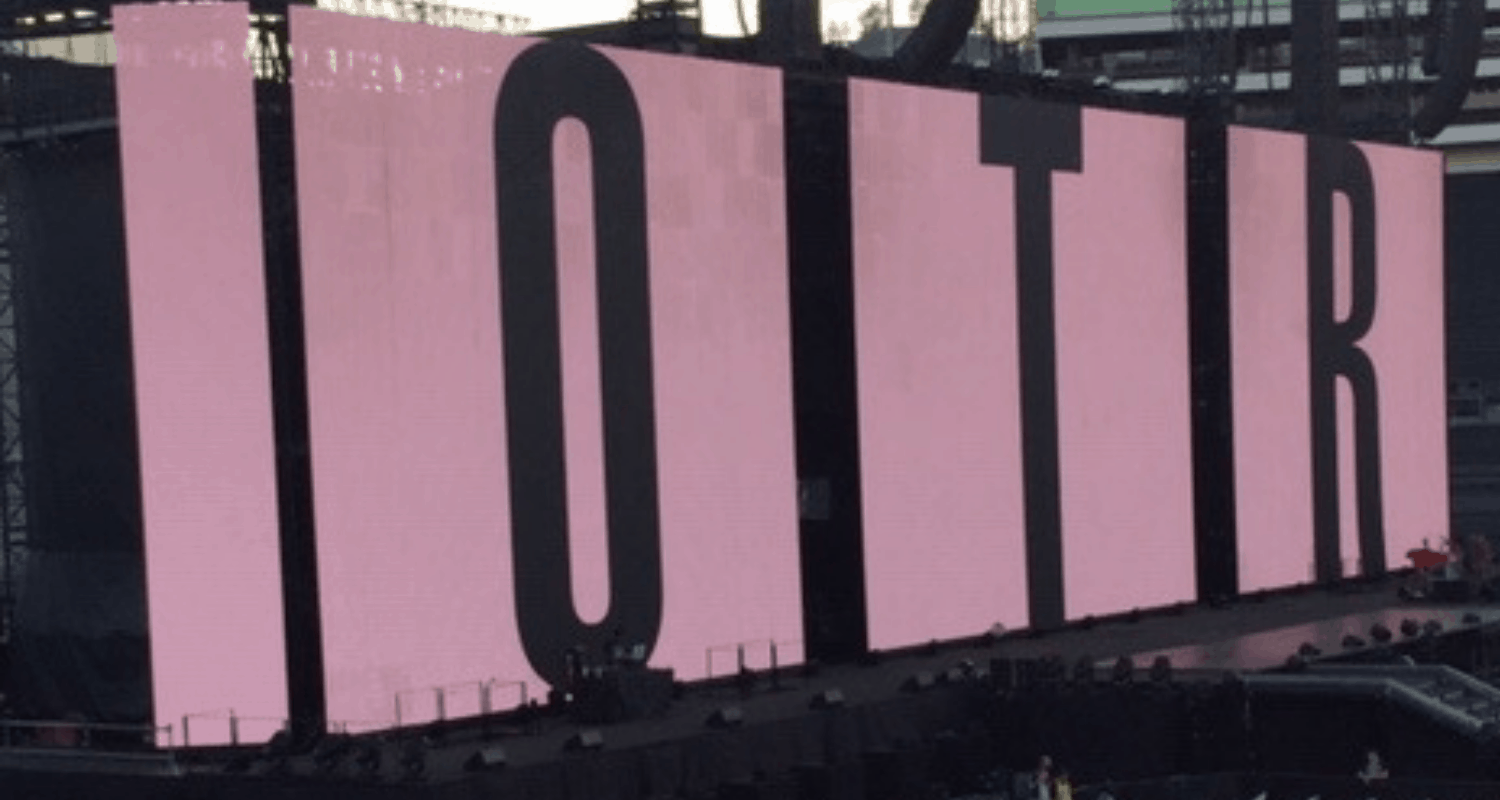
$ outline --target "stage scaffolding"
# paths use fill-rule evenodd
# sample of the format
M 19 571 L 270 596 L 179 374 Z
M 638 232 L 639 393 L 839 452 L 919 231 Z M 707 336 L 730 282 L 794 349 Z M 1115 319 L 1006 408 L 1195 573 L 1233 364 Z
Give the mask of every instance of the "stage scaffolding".
M 1186 92 L 1193 96 L 1232 97 L 1235 88 L 1238 60 L 1233 0 L 1173 0 L 1173 17 L 1180 43 L 1182 78 Z
M 26 561 L 28 535 L 20 394 L 21 381 L 15 275 L 19 267 L 15 239 L 17 228 L 11 188 L 12 175 L 9 152 L 0 152 L 0 644 L 9 643 L 18 584 Z
M 1412 59 L 1419 54 L 1412 42 L 1414 31 L 1407 0 L 1365 0 L 1362 51 L 1364 57 L 1365 79 L 1364 118 L 1356 123 L 1354 133 L 1359 136 L 1402 144 L 1411 144 L 1413 114 L 1413 94 L 1410 70 Z

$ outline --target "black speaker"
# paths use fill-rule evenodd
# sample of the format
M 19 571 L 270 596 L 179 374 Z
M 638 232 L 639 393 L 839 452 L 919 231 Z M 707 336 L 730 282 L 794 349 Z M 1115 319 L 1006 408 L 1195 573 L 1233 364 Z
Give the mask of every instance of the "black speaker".
M 840 689 L 834 688 L 820 692 L 813 696 L 809 704 L 809 708 L 819 710 L 843 707 L 845 703 L 844 695 Z
M 712 728 L 730 728 L 742 726 L 744 720 L 743 710 L 737 706 L 725 706 L 714 711 L 708 718 L 705 724 Z
M 475 772 L 496 770 L 506 766 L 507 758 L 504 749 L 499 745 L 485 747 L 473 753 L 463 764 L 464 771 Z
M 602 732 L 596 729 L 587 729 L 578 732 L 566 741 L 565 746 L 566 751 L 589 751 L 601 749 L 604 745 L 604 738 Z

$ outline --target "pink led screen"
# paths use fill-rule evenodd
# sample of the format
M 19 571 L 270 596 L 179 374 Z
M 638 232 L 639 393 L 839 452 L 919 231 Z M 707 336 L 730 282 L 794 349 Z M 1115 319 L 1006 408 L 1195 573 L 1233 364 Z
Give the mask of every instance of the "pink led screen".
M 1229 138 L 1230 250 L 1236 470 L 1240 588 L 1245 591 L 1304 582 L 1316 575 L 1315 529 L 1325 531 L 1325 576 L 1357 574 L 1363 560 L 1395 567 L 1406 565 L 1405 553 L 1429 538 L 1435 545 L 1448 531 L 1443 331 L 1442 156 L 1433 152 L 1322 140 L 1318 157 L 1309 162 L 1309 139 L 1299 135 L 1231 127 Z M 1321 429 L 1316 422 L 1314 375 L 1330 396 Z M 1322 198 L 1326 224 L 1319 224 L 1309 197 Z M 1321 320 L 1329 338 L 1314 342 L 1315 321 Z M 1314 439 L 1325 441 L 1320 468 Z M 1326 258 L 1309 245 L 1322 240 Z
M 193 6 L 120 6 L 114 16 L 135 380 L 143 496 L 154 707 L 158 724 L 179 727 L 187 716 L 192 744 L 229 741 L 229 709 L 238 717 L 241 742 L 268 739 L 287 714 L 270 381 L 251 70 L 243 52 L 248 33 L 248 6 L 237 4 Z
M 534 697 L 574 643 L 537 619 L 619 630 L 620 644 L 656 637 L 650 663 L 701 678 L 714 647 L 777 640 L 786 658 L 800 647 L 801 617 L 791 400 L 780 76 L 772 70 L 360 19 L 298 8 L 291 21 L 299 49 L 295 101 L 316 518 L 330 719 L 371 727 L 391 724 L 398 696 L 487 680 L 526 681 Z
M 867 594 L 871 647 L 888 647 L 1029 624 L 1029 604 L 1023 407 L 1022 304 L 1019 287 L 1015 169 L 982 162 L 981 100 L 972 94 L 853 81 L 850 87 L 856 309 Z M 1194 592 L 1184 200 L 1184 130 L 1181 121 L 1087 109 L 1074 112 L 1082 169 L 1051 174 L 1052 267 L 1056 380 L 1056 443 L 1061 542 L 1062 613 L 1069 618 L 1186 600 Z

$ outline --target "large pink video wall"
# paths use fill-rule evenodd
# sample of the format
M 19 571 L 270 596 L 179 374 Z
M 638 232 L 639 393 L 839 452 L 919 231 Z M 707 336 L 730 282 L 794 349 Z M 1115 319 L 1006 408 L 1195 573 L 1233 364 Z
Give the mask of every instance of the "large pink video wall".
M 788 269 L 787 180 L 782 85 L 773 69 L 395 23 L 295 8 L 294 110 L 313 489 L 328 719 L 352 731 L 430 720 L 443 691 L 449 715 L 479 711 L 479 685 L 495 682 L 497 706 L 558 683 L 569 648 L 600 659 L 604 643 L 649 645 L 650 662 L 688 680 L 731 669 L 740 644 L 756 668 L 801 657 L 804 596 L 799 560 Z M 853 79 L 849 81 L 850 189 L 865 592 L 869 646 L 881 649 L 1028 625 L 1061 609 L 1055 622 L 1193 599 L 1196 591 L 1190 384 L 1186 146 L 1183 120 Z M 120 115 L 156 721 L 190 720 L 193 744 L 227 741 L 231 709 L 241 742 L 267 738 L 289 712 L 255 120 L 243 5 L 124 7 L 116 15 Z M 1233 127 L 1229 134 L 1231 342 L 1239 580 L 1244 591 L 1308 581 L 1319 556 L 1352 575 L 1371 546 L 1393 568 L 1410 548 L 1447 532 L 1440 155 Z
M 286 716 L 286 689 L 272 415 L 257 158 L 250 66 L 244 56 L 249 7 L 236 3 L 210 6 L 121 6 L 115 11 L 114 30 L 119 53 L 118 94 L 143 507 L 154 712 L 159 725 L 172 725 L 180 744 L 185 720 L 193 744 L 230 741 L 230 713 L 239 718 L 238 735 L 244 743 L 268 739 Z
M 565 570 L 554 559 L 538 565 L 569 582 L 560 613 L 586 626 L 649 609 L 623 608 L 658 579 L 658 630 L 623 630 L 624 644 L 655 637 L 650 661 L 690 680 L 705 673 L 709 649 L 754 640 L 800 644 L 802 634 L 791 401 L 781 78 L 774 70 L 406 25 L 294 8 L 296 130 L 318 552 L 330 719 L 370 726 L 390 724 L 397 693 L 492 678 L 527 681 L 534 695 L 563 653 L 526 653 L 517 598 L 537 576 L 513 563 L 518 537 L 565 536 Z M 544 126 L 504 109 L 518 96 L 580 103 Z M 618 79 L 597 96 L 568 74 L 570 63 Z M 550 512 L 566 523 L 538 533 L 529 515 L 549 501 L 552 486 L 563 486 Z M 551 181 L 534 175 L 501 187 L 496 172 L 550 162 Z M 608 154 L 636 125 L 642 154 L 633 165 Z M 532 418 L 562 443 L 534 458 L 517 458 L 537 437 Z M 655 464 L 654 476 L 612 466 L 612 447 Z M 621 238 L 644 248 L 644 279 L 622 266 Z M 553 225 L 517 233 L 501 226 L 550 217 Z M 632 390 L 621 424 L 608 399 Z M 531 389 L 560 398 L 556 410 L 533 401 Z M 644 207 L 618 199 L 640 182 Z M 545 82 L 541 62 L 565 65 Z M 660 547 L 620 547 L 657 536 Z M 610 531 L 616 512 L 633 527 Z M 550 203 L 552 215 L 526 217 Z
M 1019 347 L 1015 183 L 1012 169 L 981 163 L 980 99 L 973 94 L 853 80 L 850 93 L 855 290 L 869 644 L 884 648 L 983 632 L 996 624 L 1023 628 L 1029 613 Z M 1190 439 L 1183 122 L 1086 108 L 1081 114 L 1082 170 L 1052 175 L 1057 444 L 1062 546 L 1062 601 L 1068 618 L 1181 601 L 1194 595 L 1194 550 Z
M 1405 553 L 1428 539 L 1437 546 L 1448 529 L 1443 330 L 1442 154 L 1372 144 L 1342 145 L 1355 173 L 1367 173 L 1373 202 L 1362 212 L 1357 191 L 1309 192 L 1309 138 L 1296 134 L 1231 127 L 1229 135 L 1230 252 L 1235 468 L 1241 591 L 1306 582 L 1315 574 L 1314 387 L 1318 375 L 1311 343 L 1313 320 L 1321 318 L 1354 327 L 1348 362 L 1367 364 L 1372 377 L 1359 392 L 1346 374 L 1336 372 L 1335 453 L 1323 470 L 1336 470 L 1322 501 L 1336 513 L 1320 527 L 1338 546 L 1338 571 L 1356 575 L 1366 555 L 1360 543 L 1360 529 L 1383 528 L 1383 556 L 1389 568 L 1406 565 Z M 1326 203 L 1332 222 L 1322 235 L 1332 238 L 1332 303 L 1312 303 L 1309 276 L 1322 268 L 1310 255 L 1310 203 Z M 1356 280 L 1356 231 L 1369 230 L 1374 253 Z M 1379 504 L 1368 503 L 1360 515 L 1360 469 L 1379 482 Z M 1356 430 L 1361 414 L 1371 419 L 1378 450 L 1361 449 Z M 1356 297 L 1355 280 L 1365 285 L 1366 296 Z M 1313 165 L 1333 160 L 1323 155 Z

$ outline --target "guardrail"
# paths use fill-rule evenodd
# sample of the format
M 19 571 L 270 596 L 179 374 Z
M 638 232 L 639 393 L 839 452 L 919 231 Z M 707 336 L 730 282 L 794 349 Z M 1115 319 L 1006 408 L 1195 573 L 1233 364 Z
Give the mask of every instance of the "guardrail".
M 155 747 L 174 746 L 172 725 L 160 726 L 100 723 L 74 720 L 32 720 L 0 719 L 0 747 L 87 748 L 93 746 L 97 734 L 120 734 L 119 738 L 122 742 L 136 736 L 141 745 Z
M 748 670 L 774 670 L 787 664 L 799 663 L 802 659 L 801 655 L 802 641 L 796 640 L 756 639 L 722 645 L 711 646 L 705 650 L 705 678 L 735 674 Z M 732 663 L 733 669 L 724 668 L 726 661 Z M 716 667 L 724 669 L 716 672 Z
M 200 743 L 235 746 L 243 744 L 262 744 L 270 740 L 276 733 L 289 727 L 288 719 L 276 717 L 240 716 L 231 708 L 185 714 L 181 721 L 182 747 L 192 747 L 195 730 Z
M 394 699 L 394 727 L 399 728 L 405 725 L 445 721 L 449 719 L 487 715 L 497 710 L 496 699 L 497 693 L 515 692 L 516 702 L 509 707 L 517 708 L 525 706 L 530 699 L 525 681 L 505 681 L 493 678 L 482 681 L 474 681 L 398 692 Z

